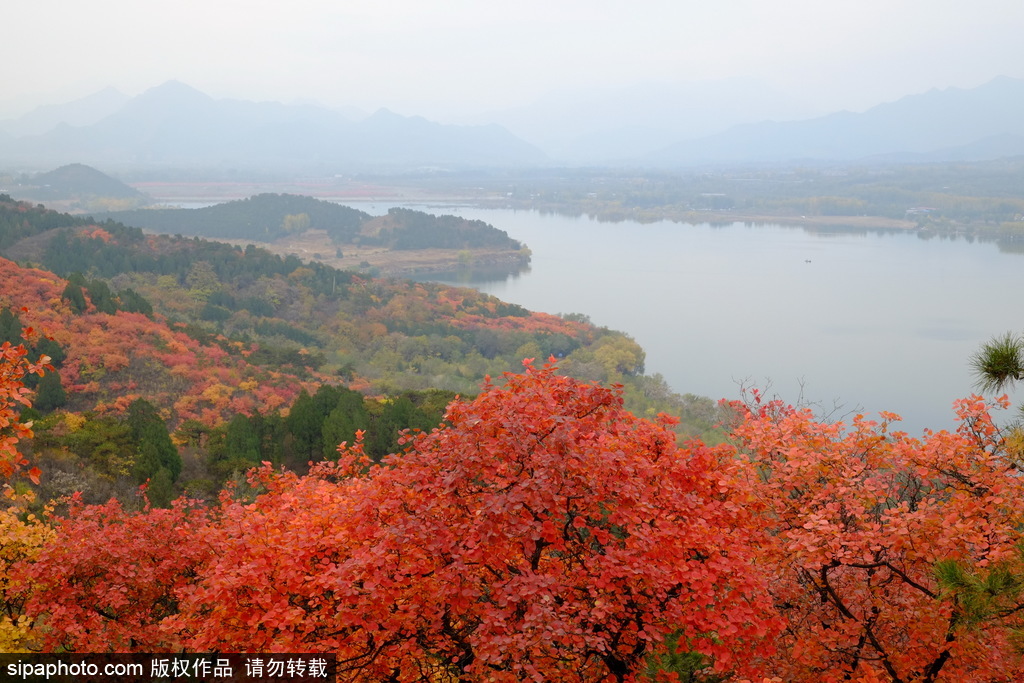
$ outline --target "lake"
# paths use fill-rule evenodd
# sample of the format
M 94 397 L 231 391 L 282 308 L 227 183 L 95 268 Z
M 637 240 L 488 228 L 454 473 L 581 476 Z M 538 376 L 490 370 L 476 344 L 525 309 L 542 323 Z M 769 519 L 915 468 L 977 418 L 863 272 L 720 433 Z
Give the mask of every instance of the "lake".
M 555 313 L 580 312 L 598 324 L 629 333 L 647 350 L 646 372 L 662 374 L 676 392 L 737 399 L 743 386 L 764 388 L 788 402 L 809 401 L 837 419 L 855 412 L 893 411 L 904 416 L 900 428 L 918 435 L 924 427 L 937 429 L 953 427 L 952 401 L 973 392 L 968 357 L 994 334 L 1020 329 L 1015 299 L 1024 289 L 1024 262 L 1021 255 L 1003 253 L 992 243 L 935 237 L 928 239 L 910 231 L 811 231 L 791 226 L 731 224 L 724 226 L 626 222 L 612 223 L 535 212 L 417 205 L 411 208 L 484 220 L 526 243 L 533 252 L 531 271 L 516 277 L 467 284 L 533 310 Z M 387 205 L 360 206 L 372 213 L 384 213 Z

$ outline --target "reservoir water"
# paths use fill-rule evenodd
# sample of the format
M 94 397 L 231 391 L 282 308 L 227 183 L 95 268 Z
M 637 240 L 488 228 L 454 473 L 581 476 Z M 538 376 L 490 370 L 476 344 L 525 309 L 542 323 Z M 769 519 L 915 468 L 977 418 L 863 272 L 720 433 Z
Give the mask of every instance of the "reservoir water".
M 968 360 L 981 343 L 1001 332 L 1021 329 L 1018 296 L 1024 289 L 1024 255 L 1001 252 L 996 244 L 963 239 L 924 236 L 912 231 L 811 231 L 789 226 L 731 224 L 723 226 L 632 222 L 604 223 L 589 218 L 461 207 L 411 206 L 435 213 L 449 213 L 486 221 L 526 243 L 533 252 L 531 271 L 513 278 L 469 282 L 437 278 L 474 287 L 530 309 L 554 313 L 583 312 L 597 324 L 627 332 L 647 350 L 646 372 L 662 374 L 675 391 L 728 399 L 740 397 L 742 387 L 759 387 L 789 402 L 805 401 L 836 420 L 857 412 L 892 411 L 904 416 L 900 428 L 918 436 L 923 428 L 953 428 L 952 402 L 974 391 Z M 1004 423 L 1013 416 L 1007 411 L 999 419 Z

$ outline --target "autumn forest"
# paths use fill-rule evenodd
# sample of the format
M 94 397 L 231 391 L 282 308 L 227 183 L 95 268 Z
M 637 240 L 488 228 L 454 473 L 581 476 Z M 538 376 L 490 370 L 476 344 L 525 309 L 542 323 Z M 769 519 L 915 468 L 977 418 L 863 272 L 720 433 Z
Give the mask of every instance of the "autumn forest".
M 585 315 L 536 313 L 470 289 L 380 277 L 192 236 L 155 234 L 114 220 L 74 216 L 0 196 L 0 565 L 0 652 L 314 652 L 335 656 L 339 681 L 894 682 L 1015 681 L 1024 677 L 1024 478 L 1024 438 L 994 421 L 1009 401 L 971 396 L 957 402 L 958 429 L 914 436 L 895 430 L 893 416 L 833 422 L 756 392 L 724 404 L 672 392 L 661 377 L 645 374 L 643 349 L 628 335 L 593 325 Z M 410 250 L 431 230 L 450 247 L 476 237 L 494 248 L 522 249 L 490 228 L 402 210 L 377 223 L 351 213 L 345 235 Z M 332 210 L 278 197 L 293 222 L 339 221 Z

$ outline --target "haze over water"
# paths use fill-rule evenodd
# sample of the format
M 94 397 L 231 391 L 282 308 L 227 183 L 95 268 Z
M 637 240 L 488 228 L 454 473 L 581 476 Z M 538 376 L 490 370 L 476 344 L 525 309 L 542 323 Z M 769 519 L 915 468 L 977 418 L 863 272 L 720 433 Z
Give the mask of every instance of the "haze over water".
M 526 243 L 533 252 L 531 272 L 509 280 L 471 283 L 474 287 L 536 311 L 586 313 L 595 323 L 630 333 L 647 351 L 647 373 L 661 373 L 675 391 L 719 398 L 740 398 L 741 385 L 765 388 L 789 402 L 810 401 L 837 419 L 862 410 L 874 416 L 882 410 L 899 413 L 904 419 L 899 428 L 916 435 L 924 428 L 953 428 L 952 402 L 974 391 L 967 358 L 989 337 L 1014 328 L 1015 297 L 1024 289 L 1023 256 L 999 252 L 998 245 L 961 239 L 923 238 L 914 232 L 814 232 L 778 225 L 713 227 L 709 225 L 616 223 L 527 212 L 462 208 L 453 211 L 464 217 L 483 219 Z

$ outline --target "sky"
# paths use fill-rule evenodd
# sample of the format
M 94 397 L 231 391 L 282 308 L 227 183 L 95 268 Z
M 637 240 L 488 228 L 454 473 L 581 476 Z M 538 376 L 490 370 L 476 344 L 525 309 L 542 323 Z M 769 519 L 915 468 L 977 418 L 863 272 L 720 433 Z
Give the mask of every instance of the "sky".
M 369 113 L 383 106 L 405 115 L 420 115 L 442 122 L 528 104 L 563 89 L 613 88 L 638 83 L 700 82 L 749 77 L 805 101 L 821 113 L 841 110 L 862 111 L 876 104 L 934 88 L 977 86 L 1001 75 L 1024 79 L 1024 2 L 1013 0 L 524 0 L 502 3 L 479 0 L 114 0 L 14 0 L 5 4 L 5 38 L 0 43 L 0 119 L 22 115 L 38 105 L 66 102 L 111 86 L 130 96 L 175 78 L 216 98 L 315 102 L 337 108 L 355 107 Z

